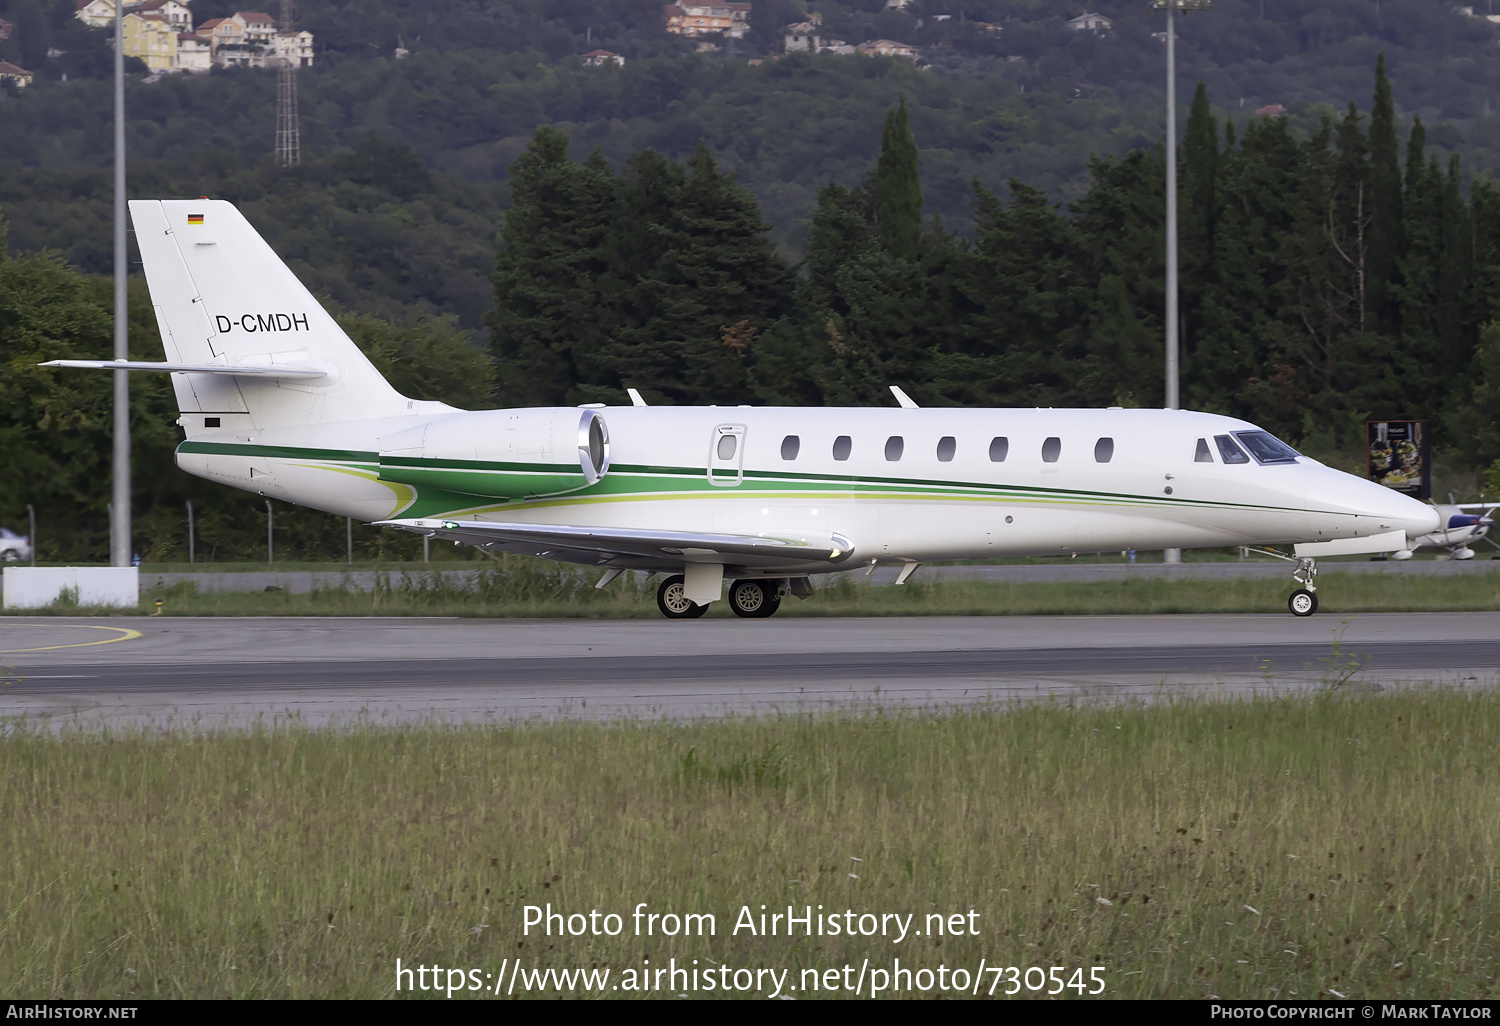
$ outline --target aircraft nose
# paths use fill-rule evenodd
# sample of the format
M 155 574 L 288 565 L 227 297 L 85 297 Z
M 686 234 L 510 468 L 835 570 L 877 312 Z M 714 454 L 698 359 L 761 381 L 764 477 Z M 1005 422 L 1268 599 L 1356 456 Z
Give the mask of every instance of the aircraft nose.
M 1411 541 L 1439 530 L 1442 519 L 1438 510 L 1433 506 L 1376 483 L 1340 474 L 1340 480 L 1326 482 L 1336 487 L 1343 500 L 1345 509 L 1376 520 L 1380 531 L 1403 530 Z
M 1397 493 L 1391 493 L 1391 498 L 1399 501 L 1391 512 L 1398 517 L 1404 526 L 1408 539 L 1413 539 L 1437 531 L 1441 524 L 1441 515 L 1435 507 Z

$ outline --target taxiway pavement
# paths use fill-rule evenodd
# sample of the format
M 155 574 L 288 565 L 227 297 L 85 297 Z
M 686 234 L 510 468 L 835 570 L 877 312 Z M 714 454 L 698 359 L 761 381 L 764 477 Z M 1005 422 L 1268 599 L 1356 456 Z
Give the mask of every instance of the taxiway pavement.
M 340 723 L 503 722 L 535 718 L 646 719 L 891 707 L 926 708 L 1020 700 L 1148 700 L 1163 693 L 1212 695 L 1284 692 L 1331 685 L 1367 690 L 1430 682 L 1482 688 L 1500 683 L 1500 613 L 1365 614 L 1297 619 L 1283 613 L 1246 615 L 883 618 L 662 621 L 500 620 L 437 618 L 0 618 L 0 716 L 22 716 L 55 729 L 188 726 L 212 729 L 294 718 L 313 727 Z

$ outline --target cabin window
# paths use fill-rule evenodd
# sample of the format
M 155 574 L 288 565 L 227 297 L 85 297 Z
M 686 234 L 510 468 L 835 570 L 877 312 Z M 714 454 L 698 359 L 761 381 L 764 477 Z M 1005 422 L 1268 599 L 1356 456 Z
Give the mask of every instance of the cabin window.
M 217 417 L 207 417 L 205 420 L 205 428 L 217 428 L 221 426 L 221 418 Z
M 1215 441 L 1220 453 L 1222 460 L 1225 464 L 1244 464 L 1249 462 L 1249 457 L 1229 435 L 1216 435 Z
M 1059 437 L 1053 436 L 1045 439 L 1041 450 L 1042 458 L 1045 463 L 1055 463 L 1059 460 L 1061 449 L 1061 442 Z
M 1100 437 L 1096 443 L 1094 453 L 1094 457 L 1097 463 L 1109 463 L 1112 458 L 1114 450 L 1114 442 L 1113 438 L 1107 437 Z
M 1214 463 L 1207 438 L 1197 438 L 1194 462 L 1199 463 Z
M 953 436 L 945 436 L 939 440 L 936 451 L 937 459 L 942 462 L 949 462 L 953 460 L 956 450 L 956 438 Z
M 993 462 L 1004 462 L 1008 454 L 1008 437 L 998 436 L 993 438 L 989 446 L 989 459 Z
M 902 436 L 890 436 L 885 445 L 885 459 L 891 462 L 900 461 L 904 450 L 904 440 Z
M 846 435 L 841 435 L 836 438 L 833 444 L 832 454 L 834 459 L 838 461 L 845 461 L 849 459 L 852 448 L 852 440 L 850 436 Z
M 734 458 L 737 445 L 737 437 L 732 434 L 725 434 L 720 437 L 717 443 L 717 454 L 719 459 L 727 461 Z
M 800 447 L 800 440 L 799 436 L 793 435 L 787 435 L 783 440 L 781 447 L 781 456 L 783 460 L 788 461 L 796 460 Z

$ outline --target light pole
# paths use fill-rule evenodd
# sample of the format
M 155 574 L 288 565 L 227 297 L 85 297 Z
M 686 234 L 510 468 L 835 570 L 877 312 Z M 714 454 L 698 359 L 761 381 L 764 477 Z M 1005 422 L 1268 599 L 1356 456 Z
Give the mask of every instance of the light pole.
M 114 190 L 114 360 L 128 361 L 126 222 L 123 0 L 116 0 L 114 16 L 115 39 L 114 44 L 114 141 L 115 147 Z M 113 385 L 113 494 L 111 528 L 111 565 L 115 567 L 131 566 L 131 486 L 128 371 L 115 369 Z
M 1175 73 L 1175 16 L 1177 11 L 1208 10 L 1213 0 L 1153 0 L 1153 8 L 1167 10 L 1167 77 L 1166 100 L 1167 117 L 1166 138 L 1166 281 L 1165 314 L 1165 408 L 1171 410 L 1180 409 L 1180 341 L 1178 287 L 1178 244 Z M 1181 562 L 1181 549 L 1166 549 L 1163 560 L 1168 563 Z

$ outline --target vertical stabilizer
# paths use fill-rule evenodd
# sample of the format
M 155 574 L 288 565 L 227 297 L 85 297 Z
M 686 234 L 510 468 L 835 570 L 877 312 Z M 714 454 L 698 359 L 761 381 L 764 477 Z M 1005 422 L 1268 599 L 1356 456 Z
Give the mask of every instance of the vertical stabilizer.
M 397 393 L 230 202 L 209 200 L 131 200 L 130 212 L 168 362 L 220 365 L 283 363 L 310 365 L 326 371 L 325 377 L 301 380 L 242 377 L 229 374 L 174 373 L 172 377 L 185 427 L 190 436 L 210 427 L 238 425 L 259 429 L 402 415 L 413 405 Z

